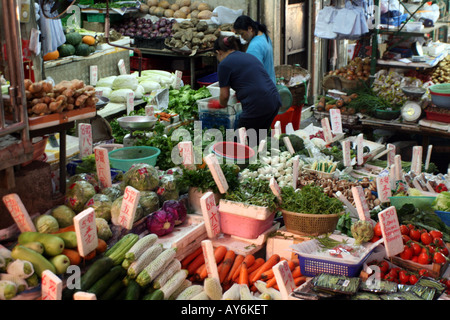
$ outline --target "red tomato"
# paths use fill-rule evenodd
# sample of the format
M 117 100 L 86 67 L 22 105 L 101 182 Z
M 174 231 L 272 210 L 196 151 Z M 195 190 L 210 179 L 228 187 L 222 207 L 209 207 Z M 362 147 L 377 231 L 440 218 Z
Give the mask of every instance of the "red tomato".
M 389 270 L 388 274 L 392 276 L 393 279 L 396 280 L 398 279 L 398 274 L 401 269 L 398 267 L 394 267 Z
M 441 238 L 442 240 L 443 234 L 441 231 L 437 230 L 433 230 L 429 232 L 432 237 L 435 238 Z
M 409 277 L 409 283 L 412 285 L 414 285 L 416 282 L 417 284 L 418 278 L 415 274 L 411 274 Z
M 401 270 L 399 273 L 399 280 L 401 284 L 407 284 L 409 281 L 410 276 L 409 275 L 407 271 L 405 270 Z
M 434 245 L 438 247 L 444 247 L 445 245 L 445 244 L 442 238 L 433 238 L 432 243 Z
M 412 248 L 414 252 L 414 255 L 417 256 L 421 253 L 422 248 L 418 243 L 414 242 L 411 245 Z
M 407 225 L 401 225 L 400 228 L 401 234 L 404 235 L 409 235 L 410 230 L 409 229 Z
M 425 265 L 430 263 L 431 261 L 430 255 L 428 253 L 424 252 L 422 252 L 418 257 L 418 263 L 421 264 Z
M 402 235 L 403 244 L 409 243 L 408 242 L 412 239 L 407 235 Z
M 411 229 L 410 232 L 409 236 L 412 240 L 416 241 L 420 241 L 421 238 L 421 234 L 419 230 L 415 229 Z
M 414 252 L 412 248 L 406 245 L 405 245 L 402 253 L 400 253 L 400 257 L 404 260 L 411 260 L 412 257 Z
M 419 275 L 422 276 L 426 277 L 429 276 L 429 271 L 426 269 L 420 269 L 419 271 Z
M 370 241 L 372 243 L 374 243 L 381 239 L 381 237 L 374 235 Z
M 407 225 L 409 229 L 410 230 L 415 229 L 415 226 L 412 224 L 407 224 Z
M 442 253 L 438 252 L 434 253 L 433 257 L 433 261 L 434 263 L 443 264 L 446 262 L 446 258 Z
M 385 275 L 384 280 L 390 281 L 393 282 L 395 281 L 395 278 L 389 273 Z
M 423 234 L 422 232 L 420 239 L 423 244 L 427 245 L 431 244 L 431 243 L 433 239 L 429 232 L 424 232 Z
M 449 254 L 449 251 L 447 247 L 445 246 L 443 247 L 438 248 L 438 251 L 445 255 L 446 256 L 450 255 Z
M 380 267 L 380 272 L 385 274 L 389 271 L 389 267 L 390 267 L 388 262 L 384 260 L 378 263 L 379 269 Z
M 418 255 L 414 255 L 411 260 L 412 261 L 417 263 L 418 261 Z
M 380 237 L 382 237 L 381 225 L 378 221 L 374 227 L 374 235 Z

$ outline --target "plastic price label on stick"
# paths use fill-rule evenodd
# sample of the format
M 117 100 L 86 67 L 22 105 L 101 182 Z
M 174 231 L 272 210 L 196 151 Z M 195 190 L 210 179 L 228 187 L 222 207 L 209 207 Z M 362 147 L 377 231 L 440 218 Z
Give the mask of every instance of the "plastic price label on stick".
M 288 300 L 290 294 L 295 288 L 295 283 L 293 278 L 292 273 L 286 260 L 283 260 L 278 263 L 272 268 L 274 273 L 279 290 L 282 296 L 283 300 Z
M 389 197 L 393 196 L 392 195 L 390 178 L 388 173 L 386 172 L 385 174 L 377 176 L 376 180 L 378 197 L 379 199 L 382 203 L 389 202 Z
M 120 75 L 124 75 L 128 73 L 127 72 L 124 60 L 122 59 L 120 59 L 118 63 L 118 66 Z
M 293 174 L 293 179 L 292 184 L 294 189 L 298 188 L 297 187 L 298 178 L 299 174 L 299 156 L 297 156 L 293 158 L 293 171 L 292 176 Z
M 203 240 L 201 243 L 202 248 L 204 257 L 205 257 L 205 264 L 207 271 L 208 277 L 213 278 L 220 279 L 219 276 L 216 260 L 215 261 L 214 249 L 211 240 Z
M 336 134 L 341 134 L 343 133 L 342 124 L 341 113 L 340 109 L 331 109 L 329 110 L 330 114 L 330 118 L 331 122 L 332 132 Z
M 396 155 L 394 158 L 395 170 L 395 177 L 396 181 L 403 180 L 403 175 L 402 162 L 401 157 L 400 155 Z
M 146 105 L 145 108 L 145 114 L 146 116 L 150 116 L 153 117 L 154 115 L 155 106 L 153 105 Z
M 78 214 L 73 218 L 74 226 L 77 239 L 77 246 L 79 254 L 84 257 L 97 248 L 98 244 L 98 240 L 97 229 L 95 219 L 96 219 L 95 212 L 94 208 L 91 207 Z
M 241 129 L 240 127 L 238 131 L 239 133 L 239 140 L 241 144 L 246 145 L 247 145 L 247 133 L 245 128 L 243 126 Z
M 426 159 L 425 164 L 425 170 L 428 170 L 430 162 L 432 150 L 433 146 L 431 145 L 429 145 L 427 151 Z
M 422 161 L 423 147 L 421 146 L 414 146 L 412 152 L 411 170 L 417 175 L 421 174 L 422 170 Z
M 194 161 L 194 157 L 193 146 L 192 141 L 182 141 L 184 142 L 179 142 L 178 145 L 179 152 L 182 157 L 183 165 L 187 168 L 191 169 L 191 170 L 195 169 Z
M 364 161 L 363 154 L 364 150 L 363 152 L 364 145 L 363 147 L 363 134 L 359 134 L 356 139 L 357 155 L 357 164 L 358 166 L 362 166 Z
M 218 162 L 218 160 L 215 154 L 209 154 L 208 156 L 204 157 L 205 161 L 209 168 L 216 184 L 218 187 L 219 191 L 223 194 L 227 192 L 229 186 L 222 170 Z
M 330 125 L 329 119 L 326 117 L 321 119 L 321 124 L 325 140 L 326 144 L 330 144 L 333 142 L 333 138 Z
M 394 161 L 396 153 L 396 146 L 392 144 L 388 144 L 387 147 L 389 151 L 387 156 L 388 164 L 389 167 L 394 164 L 395 161 Z
M 90 85 L 92 86 L 96 86 L 98 79 L 98 67 L 97 65 L 94 65 L 90 66 Z
M 99 147 L 95 147 L 94 150 L 96 164 L 96 168 L 98 179 L 103 190 L 103 188 L 111 187 L 112 185 L 111 171 L 110 166 L 108 152 L 105 148 Z
M 384 243 L 386 250 L 386 256 L 390 257 L 394 256 L 400 253 L 404 250 L 404 246 L 398 218 L 396 210 L 394 206 L 392 206 L 378 213 L 378 216 L 381 228 Z
M 281 127 L 281 123 L 280 121 L 276 121 L 275 125 L 274 126 L 274 136 L 280 136 L 282 133 Z
M 136 189 L 128 185 L 125 189 L 121 207 L 118 219 L 119 225 L 129 230 L 131 229 L 133 225 L 137 207 L 140 197 L 140 192 Z
M 275 178 L 273 177 L 271 177 L 269 185 L 274 195 L 281 201 L 281 189 L 278 184 Z
M 341 142 L 343 155 L 343 163 L 345 167 L 351 167 L 351 165 L 350 142 L 349 140 L 346 140 Z
M 211 192 L 207 192 L 200 198 L 200 202 L 202 213 L 205 223 L 207 234 L 209 238 L 215 238 L 220 232 L 220 225 L 219 212 L 216 205 L 214 194 Z
M 362 186 L 358 185 L 360 186 L 355 186 L 351 188 L 354 200 L 360 220 L 369 221 L 370 221 L 370 213 L 369 209 Z
M 127 115 L 130 115 L 131 112 L 134 111 L 134 94 L 133 92 L 129 92 L 127 95 L 126 104 L 127 111 Z
M 41 300 L 62 300 L 62 290 L 63 284 L 61 279 L 49 270 L 42 271 L 41 280 Z
M 93 146 L 92 129 L 91 124 L 85 123 L 80 123 L 78 126 L 79 147 L 80 151 L 80 159 L 82 159 L 87 156 L 92 154 L 93 152 Z
M 181 85 L 182 75 L 183 74 L 182 71 L 176 70 L 175 73 L 176 80 L 175 83 L 175 88 L 173 88 L 177 90 L 180 89 Z
M 295 152 L 289 137 L 285 136 L 283 139 L 284 142 L 290 154 L 293 155 Z
M 259 145 L 258 148 L 258 153 L 260 153 L 264 151 L 266 147 L 266 140 L 261 140 Z
M 25 207 L 20 198 L 17 194 L 14 193 L 3 196 L 3 201 L 6 207 L 10 213 L 13 219 L 21 232 L 26 232 L 28 231 L 35 232 L 36 230 L 35 226 L 30 217 Z

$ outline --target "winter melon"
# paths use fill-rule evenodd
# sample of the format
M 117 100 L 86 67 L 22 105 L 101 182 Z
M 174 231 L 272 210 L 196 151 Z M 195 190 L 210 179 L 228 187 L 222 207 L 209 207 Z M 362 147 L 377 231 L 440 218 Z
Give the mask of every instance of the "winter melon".
M 58 49 L 61 58 L 62 57 L 66 57 L 72 55 L 74 55 L 76 50 L 74 46 L 66 43 L 66 44 L 61 45 Z
M 75 47 L 81 43 L 82 43 L 83 36 L 80 34 L 76 32 L 73 32 L 66 34 L 66 43 L 75 46 Z
M 88 56 L 91 52 L 90 46 L 84 43 L 80 43 L 76 48 L 75 54 L 79 56 Z

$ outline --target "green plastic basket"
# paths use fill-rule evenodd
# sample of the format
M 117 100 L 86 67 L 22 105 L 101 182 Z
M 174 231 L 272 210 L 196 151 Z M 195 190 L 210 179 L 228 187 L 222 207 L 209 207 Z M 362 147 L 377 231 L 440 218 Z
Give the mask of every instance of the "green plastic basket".
M 422 210 L 431 208 L 432 203 L 435 199 L 435 197 L 425 196 L 394 196 L 396 197 L 391 197 L 389 198 L 391 205 L 392 205 L 397 209 L 395 210 L 399 210 L 406 204 L 412 204 L 417 208 Z
M 436 93 L 445 94 L 450 94 L 450 83 L 439 83 L 441 84 L 436 84 L 429 87 L 429 90 Z
M 110 163 L 113 168 L 122 170 L 127 171 L 133 165 L 139 163 L 145 163 L 156 167 L 157 158 L 161 152 L 159 148 L 148 146 L 133 146 L 131 147 L 126 147 L 113 150 L 108 153 Z

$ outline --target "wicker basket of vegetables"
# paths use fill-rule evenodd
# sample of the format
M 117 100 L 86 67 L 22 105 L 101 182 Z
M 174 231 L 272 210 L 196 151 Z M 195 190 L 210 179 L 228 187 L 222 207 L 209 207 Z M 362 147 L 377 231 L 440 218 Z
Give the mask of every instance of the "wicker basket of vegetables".
M 321 187 L 310 185 L 306 185 L 297 192 L 291 187 L 286 187 L 282 188 L 282 196 L 283 200 L 281 205 L 281 209 L 285 226 L 287 231 L 301 235 L 316 236 L 328 233 L 335 231 L 339 218 L 344 211 L 344 207 L 338 199 L 330 197 L 324 193 Z
M 303 105 L 307 99 L 307 84 L 310 78 L 308 70 L 304 69 L 299 66 L 293 65 L 279 65 L 275 67 L 275 72 L 276 78 L 284 78 L 285 84 L 289 89 L 292 95 L 293 99 L 292 105 L 296 106 Z

